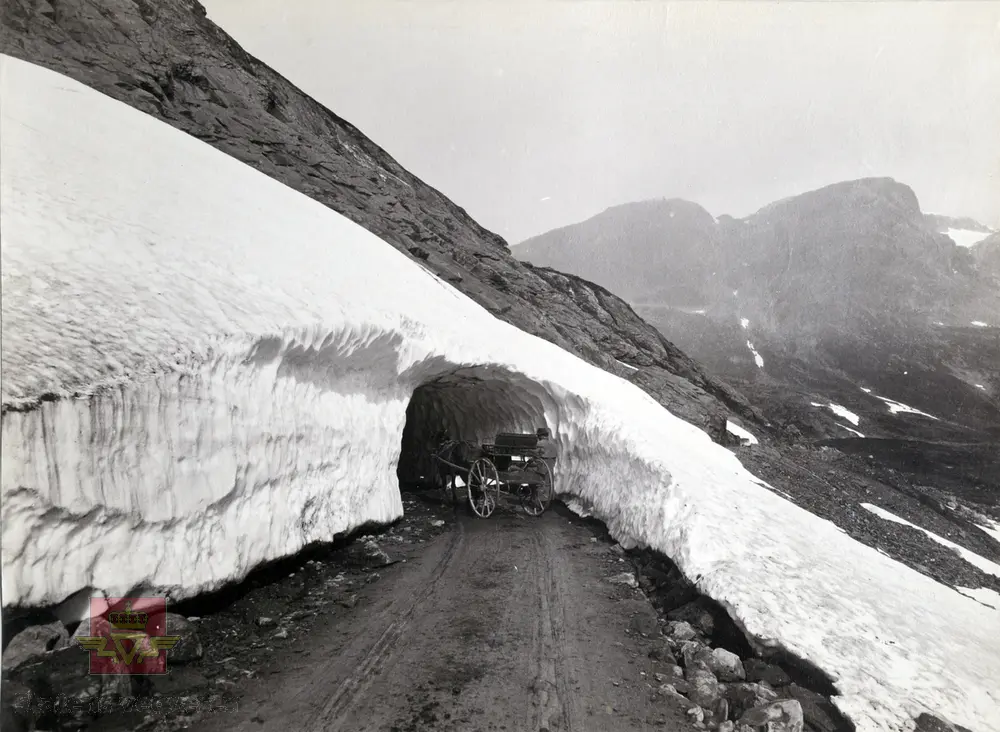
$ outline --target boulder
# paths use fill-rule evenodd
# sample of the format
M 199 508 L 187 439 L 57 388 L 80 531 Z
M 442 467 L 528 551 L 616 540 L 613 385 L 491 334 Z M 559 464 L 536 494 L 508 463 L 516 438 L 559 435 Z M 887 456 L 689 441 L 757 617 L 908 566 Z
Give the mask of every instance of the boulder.
M 746 675 L 743 664 L 740 658 L 735 654 L 722 648 L 716 648 L 711 653 L 709 664 L 710 668 L 716 675 L 719 680 L 725 682 L 734 682 L 744 680 Z
M 51 651 L 67 647 L 69 643 L 69 636 L 64 626 L 57 621 L 50 624 L 30 626 L 13 637 L 2 655 L 2 671 L 12 670 L 25 663 L 38 658 Z
M 804 717 L 802 708 L 798 700 L 780 700 L 747 711 L 739 718 L 740 725 L 744 725 L 754 728 L 766 728 L 767 732 L 803 732 L 804 726 Z
M 170 612 L 166 613 L 165 635 L 180 636 L 180 642 L 167 652 L 167 665 L 188 663 L 201 658 L 203 654 L 203 649 L 198 630 L 197 625 L 184 616 Z
M 705 718 L 705 710 L 698 706 L 696 706 L 687 710 L 687 714 L 696 724 L 704 722 Z
M 715 626 L 714 618 L 711 613 L 707 611 L 701 599 L 696 599 L 668 612 L 666 616 L 668 620 L 677 621 L 683 621 L 687 622 L 700 632 L 706 635 L 710 635 L 714 632 Z
M 791 683 L 791 680 L 787 673 L 779 667 L 768 663 L 760 659 L 745 659 L 743 663 L 746 674 L 746 680 L 750 682 L 758 682 L 763 681 L 775 688 L 785 686 Z
M 843 726 L 838 721 L 841 715 L 830 700 L 818 693 L 809 690 L 796 684 L 792 684 L 783 689 L 783 693 L 787 694 L 800 703 L 802 708 L 805 721 L 810 727 L 821 732 L 837 732 Z
M 658 693 L 661 695 L 681 703 L 688 704 L 689 700 L 680 693 L 673 684 L 662 684 L 658 689 Z
M 648 657 L 672 666 L 678 663 L 667 639 L 657 639 L 653 644 L 648 653 Z
M 624 572 L 607 579 L 607 581 L 613 584 L 624 585 L 633 588 L 638 588 L 638 582 L 635 576 L 632 572 Z
M 702 664 L 698 664 L 685 668 L 685 677 L 690 686 L 688 696 L 693 702 L 706 709 L 713 709 L 723 695 L 723 688 L 713 673 Z
M 699 665 L 715 673 L 712 667 L 712 650 L 702 643 L 695 641 L 686 641 L 681 646 L 681 653 L 685 668 L 692 668 L 697 665 Z
M 690 641 L 697 637 L 697 633 L 693 627 L 686 621 L 672 621 L 667 624 L 666 629 L 666 634 L 670 637 L 678 641 Z
M 746 711 L 771 703 L 777 699 L 777 694 L 772 690 L 758 683 L 733 683 L 725 685 L 724 694 L 730 705 L 730 717 L 739 720 Z

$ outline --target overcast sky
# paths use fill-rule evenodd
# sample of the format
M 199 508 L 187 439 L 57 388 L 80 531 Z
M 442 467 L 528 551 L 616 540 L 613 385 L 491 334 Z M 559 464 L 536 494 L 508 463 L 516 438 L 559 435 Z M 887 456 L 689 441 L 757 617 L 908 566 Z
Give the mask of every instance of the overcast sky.
M 913 186 L 925 211 L 972 216 L 1000 228 L 1000 2 L 763 3 L 559 2 L 324 0 L 203 0 L 211 17 L 248 50 L 363 131 L 412 172 L 456 201 L 481 223 L 513 242 L 586 218 L 620 202 L 676 196 L 699 202 L 714 214 L 747 215 L 770 201 L 844 179 L 887 175 Z

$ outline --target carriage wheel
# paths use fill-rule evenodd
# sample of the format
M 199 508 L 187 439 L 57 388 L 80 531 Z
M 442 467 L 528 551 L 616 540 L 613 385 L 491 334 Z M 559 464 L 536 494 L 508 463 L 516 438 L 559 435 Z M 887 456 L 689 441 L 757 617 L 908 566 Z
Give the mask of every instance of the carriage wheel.
M 480 458 L 473 463 L 469 471 L 467 485 L 469 504 L 475 514 L 482 518 L 488 518 L 493 512 L 498 502 L 500 485 L 499 476 L 494 464 L 488 458 Z
M 529 489 L 521 494 L 521 505 L 528 514 L 534 516 L 540 516 L 549 506 L 553 497 L 553 483 L 551 471 L 547 462 L 540 458 L 532 458 L 525 467 L 525 472 L 537 473 L 539 481 L 530 485 Z

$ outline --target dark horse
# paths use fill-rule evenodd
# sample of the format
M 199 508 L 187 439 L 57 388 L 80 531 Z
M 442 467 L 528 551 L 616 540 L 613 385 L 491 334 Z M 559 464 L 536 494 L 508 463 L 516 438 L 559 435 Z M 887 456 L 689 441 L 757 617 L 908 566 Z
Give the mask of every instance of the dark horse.
M 462 477 L 464 483 L 468 478 L 468 472 L 473 464 L 482 454 L 482 448 L 474 442 L 448 439 L 445 435 L 433 453 L 435 468 L 433 480 L 434 486 L 450 493 L 453 501 L 456 505 L 459 501 L 456 494 L 457 488 L 455 481 L 455 477 Z

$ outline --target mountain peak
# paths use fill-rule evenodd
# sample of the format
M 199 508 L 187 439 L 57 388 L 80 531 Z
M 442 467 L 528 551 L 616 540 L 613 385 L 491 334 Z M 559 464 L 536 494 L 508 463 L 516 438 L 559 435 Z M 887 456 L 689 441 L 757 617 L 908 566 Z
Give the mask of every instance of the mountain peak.
M 754 216 L 768 215 L 783 210 L 789 206 L 815 210 L 846 209 L 871 209 L 879 206 L 915 220 L 921 216 L 919 202 L 915 193 L 910 187 L 890 177 L 870 177 L 835 183 L 801 194 L 779 200 L 758 210 Z

